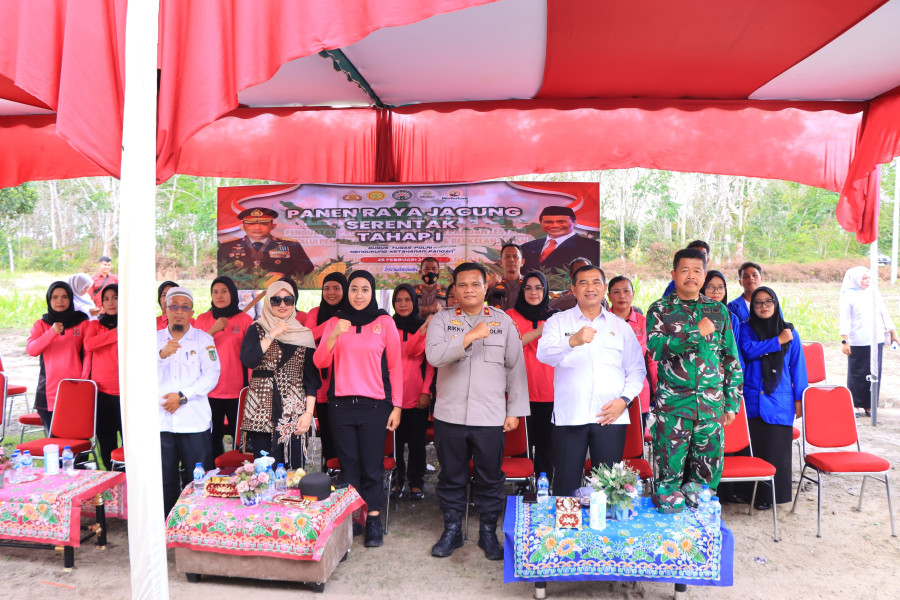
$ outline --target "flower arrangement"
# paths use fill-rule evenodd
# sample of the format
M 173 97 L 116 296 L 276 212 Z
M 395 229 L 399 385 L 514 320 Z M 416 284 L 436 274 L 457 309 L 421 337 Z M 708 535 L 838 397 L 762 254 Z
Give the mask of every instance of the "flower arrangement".
M 6 471 L 10 465 L 11 461 L 11 457 L 6 454 L 4 448 L 0 445 L 0 474 Z
M 242 466 L 237 468 L 231 479 L 231 483 L 235 485 L 243 503 L 250 505 L 256 503 L 255 501 L 263 491 L 267 489 L 269 484 L 269 476 L 266 472 L 256 473 L 253 463 L 245 461 Z
M 618 462 L 609 467 L 602 464 L 592 470 L 589 482 L 595 489 L 605 491 L 608 507 L 631 510 L 633 507 L 633 500 L 637 494 L 638 473 L 623 462 Z

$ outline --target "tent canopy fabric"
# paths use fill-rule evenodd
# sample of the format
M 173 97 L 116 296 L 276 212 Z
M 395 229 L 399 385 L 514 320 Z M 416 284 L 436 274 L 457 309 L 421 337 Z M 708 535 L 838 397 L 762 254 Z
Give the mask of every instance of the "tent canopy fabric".
M 157 179 L 161 182 L 175 173 L 329 182 L 471 180 L 517 174 L 636 166 L 786 179 L 841 192 L 838 220 L 863 243 L 877 234 L 877 165 L 900 154 L 900 35 L 900 0 L 809 0 L 730 3 L 648 1 L 631 3 L 584 0 L 349 0 L 345 2 L 224 0 L 160 1 Z M 15 33 L 0 40 L 0 185 L 14 185 L 24 180 L 105 174 L 117 175 L 121 141 L 123 16 L 125 0 L 49 4 L 15 0 L 0 5 L 0 21 Z

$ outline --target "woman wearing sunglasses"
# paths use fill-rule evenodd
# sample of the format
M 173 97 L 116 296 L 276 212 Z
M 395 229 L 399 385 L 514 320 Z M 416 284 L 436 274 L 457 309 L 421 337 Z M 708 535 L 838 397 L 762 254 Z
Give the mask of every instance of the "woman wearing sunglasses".
M 262 450 L 268 452 L 275 460 L 296 469 L 305 466 L 305 456 L 301 436 L 308 432 L 312 421 L 316 394 L 320 384 L 319 374 L 313 363 L 314 342 L 312 332 L 295 319 L 295 298 L 290 284 L 277 280 L 268 287 L 259 318 L 247 329 L 240 350 L 240 360 L 244 367 L 252 370 L 248 393 L 243 412 L 242 429 L 248 451 L 259 457 Z
M 341 466 L 341 479 L 355 487 L 369 507 L 365 535 L 365 547 L 378 547 L 384 542 L 380 512 L 384 503 L 382 492 L 384 450 L 386 430 L 395 431 L 400 422 L 403 384 L 401 345 L 397 328 L 392 318 L 378 306 L 375 297 L 375 279 L 369 271 L 357 270 L 348 277 L 348 301 L 337 314 L 328 321 L 313 359 L 320 369 L 330 368 L 331 376 L 328 394 L 332 436 Z

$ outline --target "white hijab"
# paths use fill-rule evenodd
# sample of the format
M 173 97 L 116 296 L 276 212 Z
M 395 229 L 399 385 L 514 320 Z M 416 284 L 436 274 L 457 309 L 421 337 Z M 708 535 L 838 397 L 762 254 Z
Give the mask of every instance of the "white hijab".
M 98 318 L 91 314 L 91 310 L 97 308 L 88 292 L 80 296 L 78 292 L 91 284 L 92 280 L 90 276 L 84 273 L 80 273 L 72 276 L 68 279 L 68 283 L 73 291 L 73 308 L 86 314 L 91 319 Z

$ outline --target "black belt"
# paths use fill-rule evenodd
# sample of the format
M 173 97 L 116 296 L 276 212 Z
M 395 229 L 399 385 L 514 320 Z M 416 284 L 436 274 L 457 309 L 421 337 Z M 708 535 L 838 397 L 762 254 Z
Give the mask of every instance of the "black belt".
M 276 375 L 274 370 L 265 370 L 257 369 L 252 371 L 252 378 L 272 378 Z

